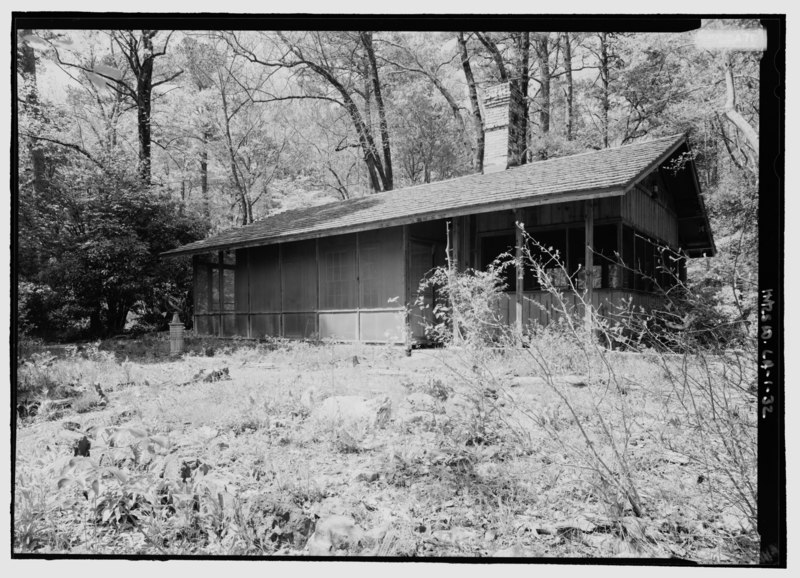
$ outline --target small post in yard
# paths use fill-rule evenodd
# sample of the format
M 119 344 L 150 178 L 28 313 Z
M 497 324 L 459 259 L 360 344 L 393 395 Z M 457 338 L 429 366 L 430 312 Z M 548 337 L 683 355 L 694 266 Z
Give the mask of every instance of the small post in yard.
M 184 325 L 179 318 L 178 312 L 175 312 L 173 316 L 172 320 L 169 324 L 170 330 L 170 356 L 177 356 L 182 354 L 184 350 Z

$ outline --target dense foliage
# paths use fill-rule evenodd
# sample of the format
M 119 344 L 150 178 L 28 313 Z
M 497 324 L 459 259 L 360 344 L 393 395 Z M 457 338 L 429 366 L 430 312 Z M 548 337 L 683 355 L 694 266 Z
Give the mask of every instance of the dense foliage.
M 680 132 L 689 134 L 719 253 L 716 259 L 694 263 L 689 278 L 702 285 L 721 318 L 734 322 L 752 317 L 756 277 L 759 56 L 746 53 L 713 53 L 695 48 L 691 34 L 331 32 L 52 31 L 23 29 L 18 35 L 19 172 L 18 205 L 19 318 L 21 329 L 51 337 L 79 332 L 97 334 L 122 331 L 131 312 L 158 322 L 187 295 L 189 274 L 186 262 L 158 260 L 159 252 L 217 230 L 251 222 L 278 210 L 358 196 L 481 171 L 484 140 L 480 101 L 482 90 L 494 82 L 511 82 L 513 95 L 510 158 L 518 164 Z M 755 23 L 728 21 L 725 26 L 751 26 Z

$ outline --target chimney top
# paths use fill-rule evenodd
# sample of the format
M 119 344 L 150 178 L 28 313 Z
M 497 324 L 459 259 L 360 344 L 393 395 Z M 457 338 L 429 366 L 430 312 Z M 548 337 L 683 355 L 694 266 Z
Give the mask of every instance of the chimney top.
M 508 165 L 508 136 L 510 108 L 510 88 L 508 82 L 488 86 L 484 88 L 482 96 L 485 143 L 483 170 L 484 174 L 505 170 Z
M 488 131 L 508 126 L 509 122 L 508 116 L 510 99 L 510 91 L 508 83 L 501 83 L 486 87 L 483 92 L 484 118 L 484 130 Z

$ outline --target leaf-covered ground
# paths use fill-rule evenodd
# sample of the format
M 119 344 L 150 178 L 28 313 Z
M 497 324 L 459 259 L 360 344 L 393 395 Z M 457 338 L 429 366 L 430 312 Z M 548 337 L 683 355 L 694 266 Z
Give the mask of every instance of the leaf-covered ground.
M 543 380 L 523 352 L 503 352 L 476 360 L 457 350 L 420 350 L 407 357 L 402 349 L 372 346 L 290 344 L 218 346 L 212 357 L 210 347 L 175 360 L 153 355 L 165 342 L 104 344 L 117 352 L 72 350 L 57 356 L 38 354 L 18 368 L 23 391 L 45 382 L 49 390 L 25 401 L 16 436 L 15 552 L 174 554 L 401 556 L 674 557 L 706 563 L 757 563 L 758 538 L 738 504 L 728 475 L 710 464 L 675 389 L 667 386 L 658 365 L 641 357 L 619 357 L 614 386 L 595 374 Z M 604 463 L 626 464 L 643 507 L 636 517 L 613 475 L 599 467 L 585 436 Z M 746 397 L 728 396 L 743 421 L 754 412 Z

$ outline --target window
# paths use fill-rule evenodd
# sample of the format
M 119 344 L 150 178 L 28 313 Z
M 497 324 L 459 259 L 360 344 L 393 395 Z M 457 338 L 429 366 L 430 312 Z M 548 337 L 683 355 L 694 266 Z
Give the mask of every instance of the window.
M 223 310 L 232 312 L 235 308 L 235 265 L 229 264 L 220 265 L 217 253 L 199 257 L 196 262 L 195 289 L 195 309 L 197 313 L 219 312 Z M 224 257 L 224 261 L 228 263 L 235 263 L 235 253 L 230 252 L 230 256 Z

